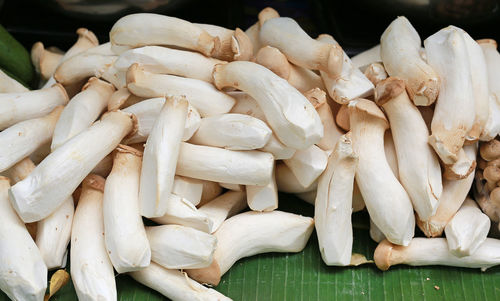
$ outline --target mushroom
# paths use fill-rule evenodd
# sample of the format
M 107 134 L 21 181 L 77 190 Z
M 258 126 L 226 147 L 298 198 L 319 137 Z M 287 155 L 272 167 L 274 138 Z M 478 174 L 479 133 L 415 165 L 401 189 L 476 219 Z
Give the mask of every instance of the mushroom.
M 447 242 L 445 238 L 414 238 L 407 247 L 394 245 L 386 240 L 382 241 L 376 248 L 374 257 L 375 263 L 380 270 L 387 271 L 391 265 L 404 264 L 414 266 L 439 265 L 472 268 L 481 268 L 483 271 L 490 267 L 500 264 L 500 260 L 498 256 L 498 250 L 500 247 L 500 241 L 496 239 L 488 238 L 481 245 L 473 255 L 462 257 L 458 257 L 454 255 L 449 251 Z
M 437 156 L 428 142 L 429 131 L 417 107 L 411 102 L 405 89 L 405 82 L 392 76 L 378 84 L 375 90 L 375 102 L 383 108 L 388 117 L 396 151 L 399 179 L 410 197 L 414 208 L 421 220 L 425 221 L 436 212 L 442 191 L 442 182 L 441 169 Z
M 373 84 L 373 85 L 377 85 L 380 82 L 384 80 L 388 77 L 388 75 L 384 67 L 381 63 L 372 63 L 365 69 L 364 74 Z
M 500 158 L 500 141 L 495 139 L 492 140 L 481 144 L 480 148 L 480 152 L 481 158 L 487 161 L 492 161 Z
M 203 189 L 200 202 L 197 206 L 200 207 L 209 202 L 213 200 L 217 197 L 223 192 L 223 189 L 217 182 L 195 179 L 203 184 Z
M 468 193 L 474 180 L 474 171 L 465 178 L 460 180 L 451 180 L 443 179 L 443 190 L 440 198 L 438 207 L 435 214 L 428 219 L 427 221 L 423 222 L 417 219 L 417 224 L 427 237 L 436 237 L 440 236 L 448 223 L 453 217 L 465 200 Z M 477 148 L 473 145 L 465 146 L 464 150 L 469 158 L 475 158 Z
M 285 145 L 278 139 L 274 133 L 272 133 L 267 144 L 259 150 L 270 153 L 274 156 L 275 160 L 281 160 L 288 159 L 292 158 L 296 151 L 296 149 L 289 147 Z
M 65 86 L 76 84 L 92 76 L 101 77 L 107 68 L 114 63 L 117 58 L 115 55 L 106 55 L 83 52 L 71 57 L 60 64 L 54 74 L 54 79 L 59 83 Z
M 337 125 L 342 129 L 346 131 L 349 131 L 350 127 L 349 115 L 349 111 L 347 105 L 342 105 L 336 115 L 335 120 Z
M 478 170 L 475 177 L 475 184 L 473 187 L 473 194 L 476 201 L 479 206 L 484 213 L 490 218 L 492 222 L 498 223 L 500 215 L 500 203 L 498 198 L 496 188 L 491 191 L 487 186 L 487 182 L 483 176 L 482 172 Z
M 83 180 L 82 187 L 82 191 L 75 211 L 71 236 L 70 261 L 71 259 L 71 276 L 75 290 L 79 300 L 116 300 L 117 296 L 115 277 L 112 264 L 109 258 L 105 245 L 103 214 L 103 192 L 105 184 L 105 179 L 99 176 L 90 174 Z
M 203 192 L 203 182 L 199 180 L 194 179 L 180 176 L 175 176 L 172 189 L 172 193 L 191 202 L 195 207 L 200 203 Z
M 353 67 L 358 68 L 362 70 L 367 66 L 373 63 L 382 62 L 380 51 L 381 46 L 378 44 L 352 57 L 351 56 L 351 60 Z
M 440 77 L 444 77 L 444 73 L 439 70 L 434 70 L 435 66 L 434 61 L 436 59 L 431 59 L 428 64 L 420 57 L 421 41 L 417 32 L 405 17 L 398 17 L 391 23 L 381 36 L 380 43 L 380 53 L 385 69 L 390 76 L 400 78 L 405 81 L 406 89 L 411 100 L 418 106 L 428 106 L 435 102 L 440 90 Z M 427 55 L 429 58 L 429 51 L 434 52 L 436 51 L 428 49 L 426 43 Z M 446 83 L 441 83 L 442 86 Z
M 117 90 L 112 94 L 107 103 L 108 112 L 109 111 L 114 111 L 120 109 L 129 107 L 142 101 L 146 99 L 135 95 L 134 95 L 125 87 L 126 88 L 121 88 Z
M 127 46 L 133 48 L 150 45 L 169 45 L 196 51 L 210 57 L 217 52 L 220 45 L 220 40 L 216 37 L 212 36 L 200 27 L 187 21 L 178 18 L 148 13 L 137 13 L 128 15 L 121 18 L 114 24 L 109 34 L 112 46 Z
M 317 181 L 314 181 L 310 186 L 304 187 L 298 180 L 292 171 L 287 165 L 282 162 L 276 163 L 276 169 L 275 174 L 278 190 L 279 191 L 287 193 L 303 193 L 313 191 L 315 191 L 317 187 Z
M 145 142 L 149 136 L 154 124 L 160 113 L 161 109 L 165 103 L 165 97 L 155 98 L 147 99 L 122 110 L 134 115 L 137 120 L 137 131 L 129 136 L 124 141 L 125 144 L 131 144 Z M 198 128 L 201 121 L 200 115 L 194 107 L 188 104 L 188 110 L 182 140 L 185 141 L 189 140 Z
M 57 106 L 51 113 L 43 117 L 28 120 L 20 122 L 0 132 L 0 172 L 6 170 L 24 158 L 30 155 L 38 148 L 48 142 L 49 142 L 52 137 L 56 123 L 63 110 L 63 106 Z
M 156 46 L 148 46 L 129 50 L 120 55 L 114 64 L 115 68 L 120 71 L 126 71 L 129 67 L 135 63 L 140 63 L 147 71 L 155 73 L 176 75 L 189 78 L 201 80 L 212 83 L 213 79 L 212 75 L 213 69 L 216 64 L 223 63 L 223 61 L 206 57 L 199 53 Z
M 268 153 L 257 151 L 235 151 L 206 146 L 201 146 L 188 143 L 181 143 L 177 165 L 176 174 L 183 176 L 211 181 L 247 185 L 267 185 L 271 180 L 274 163 L 274 159 L 272 155 Z
M 476 169 L 476 162 L 475 158 L 469 158 L 466 154 L 463 148 L 461 148 L 457 156 L 457 161 L 450 165 L 445 165 L 443 176 L 445 179 L 452 180 L 456 180 L 465 178 Z
M 387 161 L 395 177 L 399 180 L 400 174 L 399 176 L 398 158 L 396 152 L 395 144 L 393 138 L 391 130 L 389 130 L 385 132 L 384 139 L 384 150 Z
M 186 273 L 178 270 L 172 270 L 166 269 L 153 262 L 146 268 L 138 271 L 132 272 L 129 274 L 134 280 L 159 292 L 163 295 L 172 300 L 187 301 L 229 301 L 231 300 L 215 290 L 204 286 L 186 276 Z
M 220 48 L 211 56 L 224 61 L 243 60 L 245 61 L 250 60 L 253 56 L 253 46 L 249 37 L 240 29 L 232 30 L 219 26 L 208 24 L 204 24 L 194 23 L 199 27 L 212 36 L 220 39 Z
M 294 64 L 309 69 L 325 71 L 331 78 L 335 78 L 341 74 L 343 59 L 343 52 L 340 46 L 320 42 L 313 39 L 304 31 L 296 21 L 290 18 L 280 17 L 267 20 L 261 26 L 259 36 L 260 40 L 263 45 L 269 45 L 278 49 Z
M 353 238 L 351 219 L 353 187 L 354 179 L 358 157 L 353 148 L 350 133 L 341 136 L 328 160 L 328 164 L 327 168 L 318 181 L 317 195 L 315 201 L 315 226 L 318 237 L 319 247 L 323 261 L 329 266 L 334 265 L 344 266 L 349 265 L 351 258 Z
M 214 79 L 216 87 L 220 89 L 228 86 L 237 88 L 247 93 L 254 98 L 264 113 L 269 124 L 281 142 L 287 146 L 298 149 L 304 149 L 317 142 L 323 137 L 323 128 L 319 116 L 314 108 L 305 97 L 285 80 L 279 77 L 269 70 L 255 63 L 239 61 L 216 66 L 214 72 Z
M 429 138 L 429 142 L 433 147 L 441 159 L 445 164 L 452 164 L 458 160 L 457 155 L 473 125 L 475 117 L 475 109 L 474 94 L 471 77 L 471 71 L 469 58 L 463 35 L 459 29 L 449 26 L 429 37 L 424 41 L 429 65 L 433 68 L 442 80 L 440 86 L 438 99 L 435 108 L 431 126 L 432 134 Z
M 105 157 L 92 169 L 91 173 L 96 174 L 103 177 L 107 177 L 111 171 L 113 166 L 113 159 L 114 157 L 112 153 L 110 153 Z
M 160 225 L 162 226 L 146 227 L 147 237 L 151 246 L 151 257 L 154 262 L 168 269 L 177 269 L 200 268 L 208 267 L 212 263 L 213 257 L 217 242 L 215 236 L 192 228 L 178 225 Z
M 103 81 L 93 77 L 87 83 L 83 88 L 81 92 L 71 99 L 67 106 L 63 110 L 55 128 L 51 146 L 52 151 L 56 149 L 70 139 L 89 127 L 101 114 L 105 109 L 107 107 L 108 101 L 115 89 L 113 86 Z
M 264 147 L 268 142 L 272 133 L 271 129 L 262 121 L 254 117 L 247 115 L 232 113 L 218 115 L 202 118 L 198 129 L 188 142 L 196 144 L 219 147 L 231 150 L 249 150 L 258 149 Z
M 342 52 L 343 56 L 342 60 L 343 60 L 341 72 L 338 76 L 334 77 L 324 71 L 320 71 L 320 73 L 327 91 L 330 96 L 335 101 L 340 104 L 347 104 L 350 100 L 361 97 L 365 97 L 373 94 L 374 85 L 359 69 L 353 66 L 351 61 L 346 53 Z M 335 45 L 339 47 L 337 42 L 331 35 L 323 34 L 316 39 L 325 44 Z
M 38 249 L 24 224 L 11 206 L 8 195 L 8 190 L 10 186 L 10 182 L 8 178 L 0 176 L 0 235 L 4 238 L 0 240 L 0 247 L 2 251 L 2 255 L 0 258 L 0 288 L 11 300 L 19 300 L 38 301 L 43 300 L 47 285 L 47 268 Z
M 86 130 L 82 132 L 57 149 L 44 159 L 27 178 L 14 185 L 9 191 L 12 204 L 23 221 L 28 222 L 38 221 L 46 217 L 56 210 L 72 193 L 93 168 L 108 154 L 115 148 L 118 144 L 133 128 L 133 121 L 130 115 L 119 111 L 106 113 L 101 119 Z
M 64 88 L 60 84 L 56 84 L 51 87 L 39 90 L 15 93 L 0 93 L 0 130 L 3 130 L 17 123 L 30 119 L 41 117 L 46 115 L 53 111 L 56 106 L 65 105 L 69 99 Z
M 370 218 L 370 227 L 369 234 L 372 240 L 378 243 L 379 243 L 385 239 L 385 236 Z
M 45 49 L 42 42 L 37 42 L 32 46 L 31 53 L 31 60 L 36 70 L 40 75 L 43 80 L 48 80 L 54 73 L 59 64 L 63 58 L 64 54 L 52 51 Z
M 148 239 L 140 213 L 139 194 L 139 190 L 141 170 L 142 153 L 134 148 L 120 144 L 116 149 L 113 162 L 113 168 L 107 179 L 104 187 L 103 206 L 103 214 L 105 245 L 112 263 L 118 273 L 123 273 L 138 270 L 147 267 L 150 263 L 151 255 L 151 251 Z
M 408 245 L 414 234 L 415 221 L 411 202 L 409 196 L 392 171 L 385 156 L 384 145 L 384 134 L 389 126 L 388 122 L 383 113 L 374 102 L 363 99 L 358 99 L 350 102 L 348 106 L 351 132 L 354 152 L 358 154 L 359 160 L 356 171 L 356 180 L 369 213 L 373 221 L 389 240 L 397 244 Z
M 446 237 L 450 253 L 458 257 L 461 257 L 473 255 L 476 251 L 486 239 L 490 228 L 490 220 L 488 216 L 481 211 L 475 201 L 468 197 L 451 220 L 448 223 L 445 228 Z
M 250 40 L 253 46 L 253 54 L 255 55 L 263 46 L 259 36 L 261 27 L 264 22 L 272 18 L 276 18 L 280 17 L 277 11 L 270 7 L 266 7 L 259 12 L 258 17 L 258 21 L 247 29 L 245 33 Z
M 315 145 L 313 145 L 308 148 L 303 150 L 297 150 L 292 158 L 284 160 L 283 161 L 291 170 L 299 182 L 303 187 L 307 187 L 311 185 L 323 172 L 326 168 L 328 160 L 328 156 L 325 152 Z
M 484 178 L 487 182 L 486 186 L 488 190 L 488 191 L 492 191 L 496 186 L 497 188 L 497 184 L 500 180 L 500 167 L 494 166 L 489 166 L 484 169 L 483 174 Z
M 155 74 L 145 71 L 143 67 L 137 64 L 133 64 L 127 71 L 127 86 L 130 91 L 137 96 L 146 97 L 181 96 L 185 96 L 194 107 L 198 110 L 202 117 L 217 115 L 229 112 L 236 101 L 230 96 L 214 88 L 214 86 L 207 82 L 195 79 L 179 77 L 173 75 Z
M 4 71 L 0 70 L 0 93 L 16 93 L 27 92 L 30 90 L 24 86 L 16 80 L 8 75 Z
M 221 225 L 225 220 L 242 211 L 247 207 L 247 200 L 245 192 L 235 191 L 229 191 L 202 205 L 199 209 L 199 211 L 207 216 L 211 221 L 211 228 L 209 233 L 214 233 Z
M 278 190 L 275 175 L 275 171 L 273 168 L 273 172 L 271 180 L 268 184 L 263 186 L 255 185 L 248 185 L 245 187 L 246 191 L 248 207 L 254 211 L 272 211 L 278 208 Z
M 271 212 L 258 212 L 252 211 L 236 215 L 229 219 L 223 222 L 220 228 L 214 234 L 217 239 L 217 244 L 212 265 L 209 267 L 201 269 L 190 269 L 186 271 L 190 277 L 199 282 L 214 285 L 218 285 L 223 274 L 225 274 L 235 262 L 242 258 L 266 252 L 300 252 L 305 246 L 314 228 L 314 222 L 312 218 L 302 216 L 275 210 Z
M 316 189 L 311 191 L 298 193 L 294 194 L 300 199 L 314 206 L 317 193 Z

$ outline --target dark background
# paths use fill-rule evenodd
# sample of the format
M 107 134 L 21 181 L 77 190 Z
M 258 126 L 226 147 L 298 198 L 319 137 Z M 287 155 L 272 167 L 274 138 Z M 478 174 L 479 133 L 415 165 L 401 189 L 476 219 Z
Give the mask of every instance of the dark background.
M 274 7 L 281 15 L 295 18 L 311 36 L 315 37 L 321 33 L 331 33 L 350 55 L 377 44 L 380 36 L 387 25 L 398 15 L 406 15 L 418 31 L 423 39 L 441 28 L 451 24 L 461 27 L 470 33 L 474 39 L 487 38 L 500 39 L 500 30 L 499 5 L 497 0 L 400 0 L 298 1 L 262 1 L 238 0 L 230 1 L 172 0 L 173 7 L 158 11 L 161 13 L 182 18 L 192 22 L 214 24 L 230 28 L 238 27 L 245 29 L 255 22 L 257 13 L 266 6 Z M 80 27 L 86 27 L 95 32 L 101 43 L 108 40 L 108 33 L 113 23 L 119 18 L 120 14 L 102 17 L 97 14 L 84 15 L 76 13 L 69 13 L 56 4 L 59 0 L 5 0 L 2 7 L 0 2 L 0 23 L 5 27 L 24 45 L 29 49 L 34 42 L 41 41 L 47 46 L 55 46 L 66 49 L 72 45 L 76 39 L 75 30 Z M 121 15 L 138 11 L 131 9 L 122 11 Z M 95 3 L 100 0 L 86 0 Z

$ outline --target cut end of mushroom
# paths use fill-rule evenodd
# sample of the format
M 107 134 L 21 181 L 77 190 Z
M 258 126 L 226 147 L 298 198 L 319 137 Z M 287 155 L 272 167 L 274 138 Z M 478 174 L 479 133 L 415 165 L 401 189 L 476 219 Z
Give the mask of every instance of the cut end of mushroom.
M 380 242 L 375 251 L 374 256 L 374 260 L 376 265 L 380 270 L 385 271 L 389 269 L 391 265 L 391 259 L 392 251 L 395 246 L 386 239 L 385 239 L 381 242 Z
M 372 117 L 379 119 L 385 124 L 385 129 L 389 128 L 389 124 L 387 119 L 384 114 L 373 101 L 368 100 L 359 98 L 349 102 L 348 107 L 349 111 L 357 110 L 358 111 L 366 114 Z
M 409 91 L 409 94 L 413 93 L 413 101 L 416 106 L 428 106 L 434 103 L 438 96 L 440 83 L 437 78 L 433 78 L 421 83 L 421 84 L 417 91 Z
M 445 164 L 451 164 L 455 163 L 458 159 L 458 153 L 463 144 L 465 137 L 465 130 L 461 129 L 456 130 L 452 133 L 435 131 L 434 130 L 431 136 L 429 136 L 429 143 L 434 149 L 441 159 Z
M 395 98 L 405 91 L 405 85 L 404 81 L 394 77 L 390 77 L 380 82 L 376 87 L 375 92 L 375 99 L 376 103 L 380 106 L 384 105 L 386 102 L 391 100 Z
M 333 45 L 329 44 L 331 45 L 331 49 L 329 50 L 327 62 L 328 74 L 329 77 L 333 78 L 337 78 L 341 75 L 343 66 L 343 58 L 344 54 L 343 49 L 339 46 L 341 45 Z
M 231 49 L 234 55 L 233 60 L 237 61 L 239 60 L 246 61 L 250 60 L 253 56 L 253 46 L 251 41 L 249 37 L 240 28 L 236 28 L 233 35 L 231 39 Z
M 214 259 L 209 267 L 204 268 L 200 269 L 190 269 L 186 270 L 189 277 L 203 284 L 207 284 L 211 285 L 216 286 L 218 285 L 221 279 L 221 273 L 219 265 L 215 259 Z

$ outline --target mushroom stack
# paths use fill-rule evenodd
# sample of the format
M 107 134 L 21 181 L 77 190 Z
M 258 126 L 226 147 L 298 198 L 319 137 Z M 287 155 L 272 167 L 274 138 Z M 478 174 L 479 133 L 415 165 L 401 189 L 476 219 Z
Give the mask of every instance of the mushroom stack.
M 500 57 L 491 40 L 475 41 L 464 31 L 452 25 L 425 39 L 423 49 L 419 35 L 405 17 L 396 18 L 382 35 L 380 45 L 350 59 L 333 37 L 324 34 L 313 40 L 292 18 L 280 17 L 276 11 L 268 7 L 259 13 L 258 22 L 245 31 L 192 22 L 155 14 L 132 14 L 119 19 L 110 30 L 110 42 L 101 45 L 89 30 L 78 29 L 79 40 L 64 54 L 36 43 L 32 51 L 33 63 L 45 82 L 40 90 L 24 91 L 14 87 L 0 94 L 0 173 L 0 196 L 6 216 L 0 227 L 6 237 L 20 236 L 29 253 L 7 252 L 0 262 L 0 271 L 14 270 L 19 279 L 12 281 L 5 272 L 0 274 L 0 288 L 13 299 L 42 300 L 48 269 L 65 268 L 69 241 L 73 284 L 80 299 L 116 300 L 115 273 L 125 273 L 174 300 L 228 300 L 225 296 L 201 284 L 216 285 L 238 259 L 266 252 L 301 252 L 316 227 L 321 255 L 327 265 L 347 266 L 351 261 L 353 239 L 351 213 L 366 209 L 370 216 L 372 238 L 381 243 L 375 253 L 376 264 L 384 270 L 393 264 L 444 264 L 484 268 L 499 263 L 494 255 L 500 242 L 487 237 L 491 219 L 498 223 L 500 141 L 495 139 L 500 129 L 496 66 Z M 292 193 L 315 206 L 314 218 L 279 211 L 278 192 Z M 482 141 L 477 200 L 485 215 L 468 195 L 474 179 L 478 141 Z M 416 224 L 428 237 L 447 236 L 443 238 L 414 238 Z M 435 248 L 434 258 L 421 259 L 424 248 Z M 143 218 L 157 225 L 145 227 Z

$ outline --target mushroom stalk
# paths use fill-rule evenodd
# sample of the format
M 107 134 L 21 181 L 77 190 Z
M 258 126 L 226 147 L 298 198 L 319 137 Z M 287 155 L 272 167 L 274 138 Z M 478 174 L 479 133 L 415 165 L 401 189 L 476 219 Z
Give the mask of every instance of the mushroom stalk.
M 370 236 L 375 242 L 379 243 L 385 239 L 385 236 L 370 218 L 370 228 L 369 232 Z
M 353 148 L 359 157 L 359 163 L 356 170 L 356 181 L 359 187 L 369 213 L 374 222 L 389 240 L 397 244 L 408 245 L 414 234 L 415 221 L 411 202 L 409 196 L 391 170 L 386 158 L 384 148 L 384 134 L 389 125 L 384 115 L 374 102 L 362 99 L 349 102 L 350 127 L 352 134 Z
M 82 132 L 57 149 L 44 159 L 27 178 L 13 186 L 10 190 L 11 202 L 22 219 L 26 222 L 38 221 L 46 217 L 56 210 L 71 194 L 90 171 L 108 154 L 115 148 L 118 144 L 133 128 L 133 121 L 129 114 L 118 111 L 108 113 L 86 130 Z
M 0 93 L 0 130 L 3 130 L 19 122 L 44 116 L 50 113 L 56 106 L 65 105 L 68 101 L 68 96 L 64 88 L 59 83 L 49 88 L 38 90 L 15 93 Z
M 281 162 L 276 164 L 276 175 L 275 173 L 277 185 L 279 191 L 289 193 L 302 193 L 306 192 L 315 191 L 318 183 L 315 181 L 310 185 L 306 187 L 302 185 L 289 167 L 285 164 Z
M 352 57 L 351 56 L 351 60 L 353 67 L 361 69 L 371 64 L 379 62 L 383 62 L 380 53 L 380 44 L 379 44 L 375 46 L 358 54 Z
M 325 169 L 327 165 L 328 160 L 328 156 L 325 152 L 315 145 L 313 145 L 308 148 L 303 150 L 297 150 L 292 158 L 284 160 L 283 161 L 291 170 L 299 182 L 303 187 L 308 187 L 322 174 Z
M 200 181 L 203 185 L 203 189 L 200 202 L 198 205 L 198 207 L 202 206 L 210 201 L 214 200 L 217 197 L 223 192 L 223 188 L 216 182 L 204 180 L 197 180 Z
M 151 251 L 149 243 L 140 213 L 139 198 L 139 188 L 141 168 L 142 153 L 131 147 L 119 145 L 114 156 L 113 169 L 107 178 L 104 189 L 103 206 L 104 229 L 105 243 L 111 262 L 118 273 L 123 273 L 138 270 L 147 267 L 150 263 L 151 255 Z
M 146 229 L 147 237 L 151 246 L 151 253 L 152 261 L 168 269 L 177 269 L 200 268 L 208 267 L 212 263 L 213 257 L 217 242 L 215 236 L 192 228 L 178 225 L 161 225 L 163 226 L 147 227 Z
M 93 173 L 101 176 L 106 178 L 108 176 L 112 169 L 113 165 L 113 154 L 109 154 L 101 160 L 92 170 L 91 173 Z
M 214 233 L 221 225 L 225 220 L 242 211 L 247 207 L 247 200 L 245 192 L 235 191 L 228 191 L 205 204 L 200 207 L 199 211 L 207 216 L 211 220 L 212 224 L 211 228 L 209 233 Z
M 66 60 L 61 63 L 54 74 L 54 79 L 58 82 L 66 86 L 81 82 L 87 78 L 94 76 L 99 78 L 106 70 L 111 65 L 112 65 L 117 58 L 115 55 L 106 55 L 91 53 L 85 51 Z
M 112 264 L 109 258 L 105 245 L 103 214 L 103 192 L 105 181 L 102 177 L 90 174 L 83 182 L 81 195 L 75 212 L 71 237 L 71 276 L 75 290 L 79 300 L 116 300 L 117 296 L 115 278 Z
M 238 61 L 229 63 L 224 65 L 216 65 L 214 73 L 215 86 L 220 89 L 230 86 L 241 90 L 247 93 L 254 98 L 266 116 L 267 121 L 278 137 L 285 145 L 298 149 L 304 149 L 317 142 L 323 137 L 323 128 L 319 116 L 314 108 L 303 95 L 286 81 L 264 67 L 254 63 Z
M 82 91 L 72 98 L 61 114 L 56 126 L 52 140 L 51 149 L 54 150 L 79 133 L 91 126 L 92 124 L 107 107 L 108 101 L 115 89 L 113 86 L 105 82 L 94 77 L 89 80 L 87 84 L 83 87 Z
M 344 266 L 349 265 L 351 258 L 353 238 L 351 219 L 353 187 L 354 179 L 358 158 L 353 149 L 350 134 L 342 135 L 337 143 L 335 148 L 329 158 L 327 168 L 319 179 L 315 204 L 315 226 L 318 237 L 319 247 L 323 261 L 328 265 L 335 265 Z
M 203 192 L 203 182 L 199 180 L 194 179 L 180 176 L 175 176 L 173 185 L 172 189 L 172 193 L 176 195 L 186 199 L 191 202 L 195 207 L 200 203 Z
M 188 101 L 183 97 L 168 97 L 159 115 L 154 124 L 146 143 L 141 171 L 139 197 L 140 206 L 142 215 L 149 218 L 163 216 L 166 212 L 170 195 L 172 191 L 177 162 L 179 155 L 180 145 L 185 125 L 188 107 Z
M 289 147 L 285 145 L 278 139 L 274 133 L 272 133 L 267 144 L 259 150 L 270 153 L 274 156 L 275 160 L 281 160 L 288 159 L 292 158 L 296 151 L 294 148 Z
M 0 71 L 0 93 L 18 93 L 27 92 L 30 90 L 1 70 Z
M 278 208 L 278 192 L 277 185 L 275 177 L 275 171 L 273 168 L 273 172 L 271 180 L 268 184 L 263 186 L 253 185 L 246 185 L 247 202 L 250 209 L 256 211 L 272 211 Z
M 38 42 L 33 45 L 31 52 L 31 59 L 36 71 L 38 72 L 43 80 L 48 80 L 54 73 L 59 64 L 63 58 L 64 54 L 56 52 L 51 51 L 44 48 L 43 42 Z
M 145 98 L 133 95 L 128 89 L 129 88 L 123 87 L 125 88 L 120 88 L 113 93 L 109 99 L 107 106 L 109 112 L 110 111 L 114 111 L 120 109 L 129 107 L 145 100 Z
M 266 252 L 300 252 L 305 246 L 314 228 L 314 222 L 312 218 L 297 215 L 280 211 L 266 212 L 256 212 L 252 211 L 236 215 L 224 222 L 218 230 L 214 234 L 217 239 L 217 244 L 212 265 L 208 268 L 200 269 L 187 270 L 189 276 L 197 281 L 214 285 L 218 285 L 223 274 L 225 274 L 235 262 L 242 258 Z

